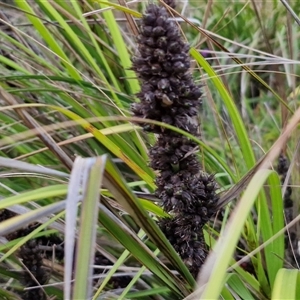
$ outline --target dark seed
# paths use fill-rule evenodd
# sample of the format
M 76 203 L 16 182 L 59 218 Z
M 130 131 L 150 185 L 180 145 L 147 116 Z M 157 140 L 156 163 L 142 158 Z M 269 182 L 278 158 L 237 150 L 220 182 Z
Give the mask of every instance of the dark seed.
M 158 26 L 154 28 L 153 29 L 152 34 L 154 35 L 152 36 L 159 37 L 164 35 L 166 31 L 163 27 L 159 26 Z

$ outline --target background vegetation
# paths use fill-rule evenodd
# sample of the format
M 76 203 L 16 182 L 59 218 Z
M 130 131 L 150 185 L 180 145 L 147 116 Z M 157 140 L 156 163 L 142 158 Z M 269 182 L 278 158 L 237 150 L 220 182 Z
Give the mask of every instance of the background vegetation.
M 178 1 L 176 19 L 184 37 L 191 44 L 192 70 L 196 81 L 204 86 L 203 108 L 200 114 L 202 138 L 199 142 L 199 157 L 206 171 L 215 175 L 220 188 L 220 212 L 205 229 L 206 244 L 213 250 L 200 271 L 196 286 L 194 279 L 155 223 L 156 218 L 166 215 L 153 195 L 155 174 L 148 166 L 148 149 L 156 139 L 131 123 L 130 105 L 138 100 L 135 95 L 141 86 L 131 68 L 131 57 L 136 51 L 137 22 L 147 5 L 147 1 L 29 1 L 1 2 L 0 17 L 0 117 L 1 121 L 0 134 L 0 197 L 1 220 L 0 299 L 221 299 L 300 299 L 298 234 L 299 176 L 299 62 L 299 6 L 296 1 L 287 6 L 285 1 Z M 291 206 L 285 201 L 287 192 L 293 201 Z M 277 168 L 280 153 L 282 166 Z M 32 287 L 41 285 L 42 289 Z

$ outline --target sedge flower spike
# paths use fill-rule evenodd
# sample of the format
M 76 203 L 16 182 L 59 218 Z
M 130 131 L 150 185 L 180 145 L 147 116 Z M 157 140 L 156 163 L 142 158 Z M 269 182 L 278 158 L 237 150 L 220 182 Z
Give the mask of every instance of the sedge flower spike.
M 199 86 L 195 84 L 190 69 L 189 46 L 183 41 L 177 24 L 170 16 L 166 8 L 151 3 L 147 8 L 140 22 L 140 33 L 137 39 L 138 47 L 138 53 L 133 59 L 133 67 L 141 82 L 141 90 L 137 95 L 141 102 L 132 105 L 132 111 L 136 117 L 146 118 L 166 123 L 186 131 L 194 136 L 199 137 L 199 125 L 197 116 L 201 107 L 201 91 Z M 192 274 L 196 276 L 207 254 L 202 229 L 204 225 L 215 212 L 214 207 L 218 200 L 216 193 L 216 183 L 213 176 L 209 175 L 202 170 L 201 165 L 196 155 L 197 143 L 180 134 L 159 126 L 142 123 L 144 130 L 156 133 L 158 136 L 157 143 L 149 150 L 150 166 L 159 173 L 156 180 L 157 189 L 156 196 L 161 199 L 164 210 L 171 214 L 172 218 L 159 220 L 159 226 L 190 270 Z M 174 2 L 170 1 L 173 7 Z

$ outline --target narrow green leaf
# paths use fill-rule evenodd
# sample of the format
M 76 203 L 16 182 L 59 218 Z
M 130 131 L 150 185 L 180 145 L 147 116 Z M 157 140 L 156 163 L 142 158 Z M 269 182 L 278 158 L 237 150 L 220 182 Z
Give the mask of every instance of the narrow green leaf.
M 235 130 L 236 136 L 239 142 L 240 147 L 243 154 L 244 161 L 249 170 L 254 166 L 255 162 L 255 158 L 253 150 L 246 130 L 244 124 L 244 122 L 233 100 L 226 89 L 219 76 L 215 73 L 213 69 L 209 64 L 203 57 L 196 49 L 192 48 L 190 52 L 191 54 L 197 61 L 209 76 L 210 79 L 214 84 L 221 96 L 228 111 L 230 118 Z
M 258 202 L 259 208 L 260 229 L 262 233 L 263 242 L 269 240 L 273 235 L 279 231 L 284 227 L 283 210 L 283 204 L 280 185 L 280 180 L 276 172 L 272 172 L 268 180 L 269 185 L 270 189 L 270 197 L 272 205 L 272 217 L 269 212 L 269 208 L 266 202 L 262 199 Z M 279 269 L 282 268 L 284 260 L 284 235 L 276 239 L 271 243 L 265 246 L 264 250 L 266 262 L 269 281 L 272 290 L 274 286 L 275 277 Z M 276 231 L 272 230 L 275 229 Z
M 255 299 L 249 291 L 242 281 L 237 275 L 238 274 L 229 274 L 228 276 L 227 283 L 232 290 L 243 299 L 251 300 L 255 300 Z
M 0 209 L 6 208 L 13 205 L 18 204 L 25 203 L 31 201 L 35 201 L 49 198 L 54 197 L 62 196 L 66 195 L 67 191 L 67 185 L 54 185 L 52 186 L 40 188 L 26 192 L 17 195 L 11 196 L 1 200 L 0 203 Z
M 113 42 L 117 50 L 123 68 L 126 75 L 129 79 L 128 82 L 131 89 L 131 93 L 133 94 L 137 93 L 140 89 L 139 83 L 137 79 L 136 80 L 136 75 L 134 71 L 129 69 L 131 66 L 131 59 L 129 54 L 127 50 L 127 47 L 124 41 L 122 36 L 118 25 L 111 10 L 103 11 L 103 15 L 106 21 L 108 27 L 112 36 Z M 103 5 L 100 6 L 104 8 L 109 7 L 106 5 L 101 3 L 103 2 L 101 1 L 98 2 Z
M 224 279 L 226 275 L 226 271 L 230 262 L 247 217 L 257 197 L 262 186 L 272 171 L 264 169 L 265 170 L 260 170 L 254 175 L 241 199 L 237 205 L 231 217 L 230 217 L 221 239 L 219 239 L 212 252 L 207 259 L 199 275 L 200 279 L 199 286 L 204 286 L 204 288 L 201 292 L 201 299 L 218 299 L 218 298 L 223 286 Z
M 29 20 L 34 26 L 39 33 L 48 44 L 52 51 L 61 59 L 62 63 L 66 68 L 71 76 L 75 79 L 81 79 L 81 77 L 65 53 L 61 48 L 51 33 L 43 23 L 39 17 L 37 17 L 31 5 L 25 0 L 23 1 L 16 1 L 16 5 L 17 5 L 23 10 L 28 13 L 27 16 Z M 36 2 L 41 3 L 41 0 Z
M 271 299 L 274 300 L 285 299 L 292 300 L 296 300 L 300 299 L 300 274 L 299 270 L 281 269 L 277 273 L 276 277 L 273 290 Z
M 140 227 L 146 232 L 148 236 L 178 270 L 181 272 L 189 283 L 191 287 L 194 286 L 194 280 L 187 268 L 182 261 L 179 256 L 161 231 L 151 218 L 145 211 L 139 202 L 136 197 L 128 187 L 125 182 L 120 173 L 111 161 L 112 160 L 107 160 L 107 166 L 106 170 L 107 172 L 107 176 L 105 180 L 105 184 L 110 191 L 114 196 L 114 197 L 125 209 Z
M 119 219 L 114 216 L 106 207 L 100 204 L 100 212 L 99 217 L 101 222 L 110 233 L 131 253 L 140 263 L 144 265 L 164 283 L 168 287 L 179 296 L 185 296 L 189 294 L 187 287 L 180 281 L 178 277 L 173 275 L 171 271 L 155 257 L 151 251 L 145 246 L 141 240 L 137 238 L 135 234 L 128 229 L 128 227 L 124 226 Z
M 92 267 L 94 259 L 96 236 L 96 232 L 99 202 L 99 192 L 105 167 L 106 157 L 97 157 L 90 170 L 87 185 L 84 189 L 85 190 L 81 207 L 79 238 L 78 236 L 75 266 L 75 281 L 73 291 L 73 299 L 89 299 L 92 295 Z
M 55 106 L 51 107 L 59 111 L 70 118 L 71 119 L 76 121 L 84 128 L 89 132 L 93 134 L 97 140 L 113 153 L 115 155 L 123 161 L 143 179 L 150 187 L 154 189 L 155 188 L 155 184 L 153 183 L 153 179 L 147 173 L 131 160 L 128 157 L 117 145 L 88 122 L 80 117 L 76 114 L 66 109 L 59 107 L 53 107 Z

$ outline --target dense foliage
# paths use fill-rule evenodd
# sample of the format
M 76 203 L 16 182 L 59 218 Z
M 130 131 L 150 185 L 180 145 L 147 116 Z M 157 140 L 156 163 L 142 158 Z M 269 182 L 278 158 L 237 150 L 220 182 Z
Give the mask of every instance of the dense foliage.
M 247 2 L 153 1 L 29 1 L 0 1 L 0 119 L 0 160 L 1 170 L 0 193 L 0 251 L 0 299 L 220 299 L 300 299 L 298 211 L 299 155 L 299 66 L 299 6 L 276 1 Z

